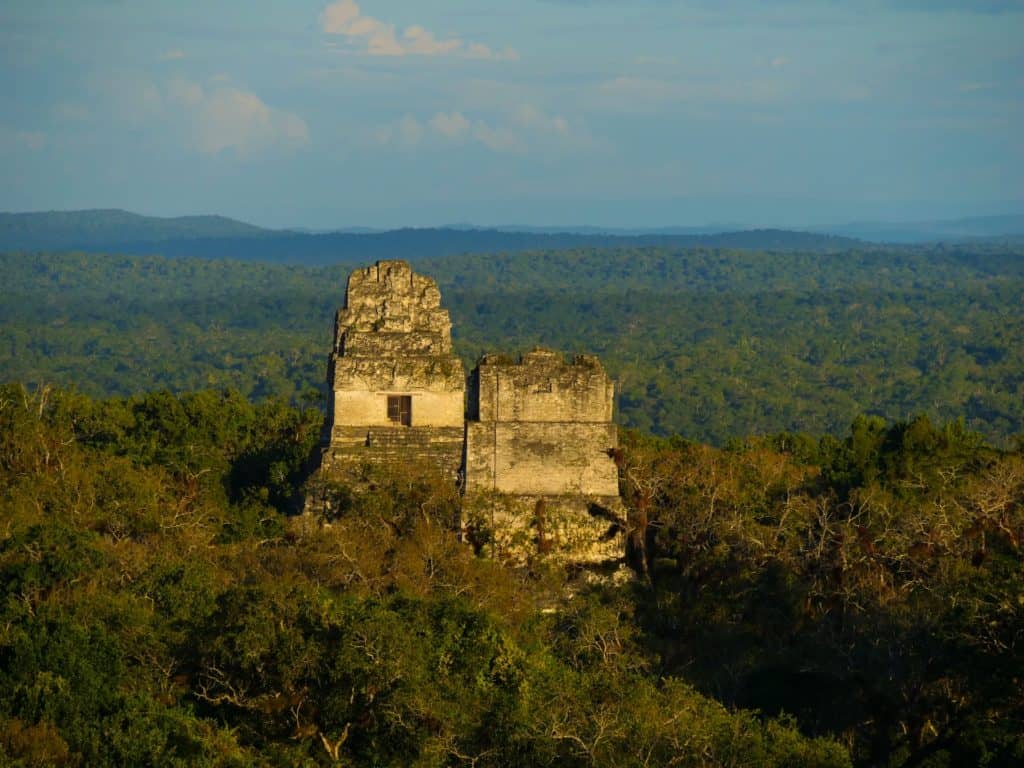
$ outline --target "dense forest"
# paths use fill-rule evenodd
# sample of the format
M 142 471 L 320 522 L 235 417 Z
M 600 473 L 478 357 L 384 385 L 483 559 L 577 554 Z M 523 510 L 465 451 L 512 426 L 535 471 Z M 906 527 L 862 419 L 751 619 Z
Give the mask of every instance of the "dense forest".
M 256 405 L 230 389 L 95 400 L 73 391 L 10 384 L 0 387 L 0 761 L 13 766 L 476 765 L 649 766 L 1017 766 L 1024 758 L 1024 442 L 1011 451 L 992 448 L 958 422 L 936 427 L 926 417 L 895 423 L 861 416 L 841 438 L 785 434 L 735 441 L 727 450 L 627 431 L 616 458 L 629 515 L 628 580 L 614 583 L 573 580 L 536 558 L 526 569 L 508 569 L 457 540 L 459 497 L 450 485 L 410 471 L 370 474 L 358 494 L 341 485 L 346 511 L 329 522 L 290 514 L 321 424 L 320 414 L 271 397 Z
M 614 454 L 628 515 L 622 580 L 592 580 L 551 567 L 539 551 L 526 568 L 511 569 L 462 541 L 458 489 L 413 468 L 368 471 L 359 486 L 335 485 L 332 519 L 297 514 L 321 430 L 323 380 L 332 324 L 351 266 L 296 267 L 226 260 L 26 253 L 0 255 L 0 365 L 0 533 L 0 763 L 14 765 L 476 765 L 889 766 L 1020 765 L 1024 753 L 1024 253 L 1007 245 L 802 252 L 655 247 L 509 253 L 424 259 L 415 268 L 437 279 L 453 318 L 457 351 L 469 366 L 480 352 L 547 346 L 600 354 L 619 384 L 620 449 Z
M 516 351 L 540 344 L 569 352 L 597 352 L 618 382 L 618 423 L 662 436 L 677 435 L 722 446 L 735 437 L 789 431 L 842 435 L 857 414 L 869 413 L 896 420 L 924 412 L 940 422 L 963 418 L 967 427 L 1006 447 L 1024 426 L 1024 251 L 1007 246 L 853 249 L 831 253 L 669 248 L 592 249 L 443 257 L 418 261 L 416 269 L 437 279 L 453 318 L 456 348 L 469 368 L 482 351 Z M 343 301 L 349 265 L 310 268 L 230 261 L 62 254 L 14 253 L 0 256 L 4 297 L 0 305 L 0 360 L 6 380 L 74 386 L 91 396 L 124 395 L 163 388 L 186 392 L 208 386 L 236 388 L 249 398 L 284 396 L 294 402 L 315 402 L 322 391 L 334 311 Z

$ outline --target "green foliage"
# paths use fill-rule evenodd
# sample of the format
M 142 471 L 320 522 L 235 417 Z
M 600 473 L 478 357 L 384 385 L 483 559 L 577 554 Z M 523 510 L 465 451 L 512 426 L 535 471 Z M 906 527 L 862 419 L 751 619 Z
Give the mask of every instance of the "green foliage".
M 0 762 L 18 765 L 764 765 L 1011 766 L 1024 760 L 1024 442 L 1023 261 L 1018 250 L 974 248 L 886 249 L 814 254 L 659 248 L 450 257 L 420 268 L 439 279 L 465 361 L 484 348 L 535 344 L 599 353 L 620 383 L 620 420 L 671 439 L 627 431 L 616 457 L 630 517 L 628 556 L 638 579 L 628 586 L 569 587 L 555 571 L 506 571 L 455 538 L 462 503 L 452 485 L 415 471 L 366 470 L 359 485 L 316 488 L 340 512 L 324 526 L 292 516 L 322 424 L 310 389 L 320 384 L 333 315 L 349 268 L 293 269 L 256 264 L 72 255 L 1 256 L 0 359 L 8 377 L 79 384 L 81 392 L 0 384 Z
M 286 515 L 320 419 L 271 400 L 256 406 L 225 390 L 95 401 L 73 392 L 0 387 L 0 758 L 13 765 L 456 765 L 821 765 L 1015 765 L 1023 754 L 1024 561 L 1024 463 L 1019 453 L 992 450 L 958 422 L 936 427 L 925 416 L 898 423 L 858 417 L 843 440 L 792 434 L 737 440 L 725 451 L 686 441 L 625 433 L 619 455 L 637 583 L 570 589 L 556 573 L 507 571 L 458 542 L 451 526 L 461 505 L 451 486 L 416 472 L 367 468 L 359 486 L 326 489 L 347 502 L 329 527 Z
M 680 679 L 661 677 L 643 639 L 628 587 L 567 591 L 563 576 L 506 570 L 458 541 L 452 526 L 460 501 L 449 484 L 415 473 L 368 470 L 360 489 L 333 488 L 348 499 L 347 510 L 326 527 L 285 513 L 318 417 L 272 401 L 254 406 L 230 392 L 162 393 L 102 401 L 54 389 L 31 392 L 14 385 L 0 388 L 0 440 L 6 448 L 0 475 L 0 763 L 16 765 L 203 765 L 596 765 L 849 765 L 847 751 L 832 739 L 804 737 L 793 722 L 727 708 Z M 245 522 L 257 506 L 262 521 Z
M 733 705 L 792 715 L 805 733 L 830 735 L 849 745 L 856 763 L 867 765 L 1015 765 L 1024 747 L 1024 551 L 1024 465 L 1019 454 L 994 451 L 958 422 L 936 427 L 925 416 L 894 424 L 875 417 L 857 417 L 844 441 L 822 438 L 815 452 L 805 440 L 787 436 L 744 442 L 725 452 L 628 435 L 621 459 L 635 533 L 633 556 L 652 586 L 642 593 L 638 615 L 648 646 L 668 674 L 686 675 L 699 689 Z
M 1024 430 L 1024 348 L 1016 341 L 1024 336 L 1024 259 L 1018 248 L 979 245 L 968 248 L 869 248 L 822 253 L 742 251 L 701 248 L 631 248 L 453 256 L 417 263 L 417 269 L 437 279 L 453 318 L 456 349 L 469 366 L 480 352 L 523 349 L 539 343 L 570 352 L 598 352 L 618 384 L 618 420 L 625 426 L 723 445 L 736 436 L 785 432 L 841 435 L 856 415 L 871 412 L 895 421 L 922 412 L 939 422 L 964 418 L 965 426 L 1002 445 Z M 333 315 L 343 298 L 349 266 L 289 267 L 255 263 L 63 254 L 0 254 L 5 299 L 0 308 L 0 363 L 9 379 L 76 386 L 91 396 L 127 395 L 164 388 L 176 392 L 228 387 L 254 399 L 284 397 L 294 403 L 315 388 L 323 390 Z

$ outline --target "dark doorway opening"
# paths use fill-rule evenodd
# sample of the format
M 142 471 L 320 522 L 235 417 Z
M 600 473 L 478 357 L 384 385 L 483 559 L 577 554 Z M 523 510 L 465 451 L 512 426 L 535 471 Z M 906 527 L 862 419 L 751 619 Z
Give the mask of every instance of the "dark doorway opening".
M 398 423 L 405 426 L 411 426 L 411 396 L 399 395 L 389 395 L 387 401 L 387 414 L 390 421 Z

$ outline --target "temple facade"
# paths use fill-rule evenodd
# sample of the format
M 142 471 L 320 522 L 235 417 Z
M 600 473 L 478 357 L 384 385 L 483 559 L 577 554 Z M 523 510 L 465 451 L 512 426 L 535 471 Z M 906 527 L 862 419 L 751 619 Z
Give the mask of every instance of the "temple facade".
M 568 364 L 560 353 L 537 348 L 517 360 L 497 355 L 484 355 L 470 377 L 466 426 L 465 487 L 466 494 L 494 491 L 512 494 L 544 496 L 575 495 L 593 497 L 618 497 L 618 474 L 608 451 L 617 445 L 617 431 L 612 419 L 614 387 L 596 356 L 580 355 Z
M 461 361 L 453 354 L 449 313 L 440 306 L 441 295 L 434 280 L 415 274 L 406 262 L 387 261 L 353 272 L 349 277 L 345 305 L 336 315 L 333 349 L 329 360 L 328 377 L 331 392 L 322 464 L 327 473 L 335 473 L 359 463 L 428 462 L 455 476 L 461 463 L 463 450 L 466 376 Z
M 496 554 L 506 560 L 524 560 L 538 553 L 575 563 L 602 563 L 621 558 L 623 543 L 617 469 L 610 455 L 618 440 L 613 419 L 614 386 L 597 357 L 582 354 L 569 361 L 555 351 L 536 349 L 517 358 L 485 354 L 468 378 L 452 347 L 450 318 L 435 281 L 415 273 L 405 261 L 383 261 L 350 274 L 344 306 L 337 314 L 328 375 L 331 392 L 321 455 L 321 471 L 326 478 L 342 479 L 366 465 L 417 466 L 439 471 L 461 485 L 466 520 L 485 521 Z

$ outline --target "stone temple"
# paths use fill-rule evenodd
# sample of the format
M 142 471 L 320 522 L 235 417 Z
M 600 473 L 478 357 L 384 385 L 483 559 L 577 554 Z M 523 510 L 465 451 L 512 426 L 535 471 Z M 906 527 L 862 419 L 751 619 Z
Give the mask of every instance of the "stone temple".
M 462 364 L 452 351 L 450 314 L 440 306 L 441 296 L 434 280 L 414 274 L 406 262 L 390 261 L 353 272 L 349 277 L 345 307 L 337 312 L 333 349 L 328 366 L 328 382 L 332 393 L 328 405 L 329 430 L 321 464 L 328 473 L 363 462 L 380 463 L 426 460 L 455 475 L 460 467 L 463 453 L 466 375 Z
M 464 495 L 464 525 L 482 524 L 488 528 L 495 554 L 509 561 L 525 561 L 537 553 L 568 563 L 591 565 L 614 562 L 623 555 L 622 506 L 619 498 L 617 469 L 610 455 L 618 443 L 613 417 L 614 386 L 597 357 L 581 354 L 568 363 L 560 353 L 537 348 L 518 359 L 485 354 L 468 378 L 452 347 L 450 318 L 434 280 L 415 274 L 405 261 L 383 261 L 350 274 L 344 307 L 338 312 L 328 374 L 331 395 L 321 454 L 321 476 L 340 481 L 367 464 L 431 468 L 458 482 Z

